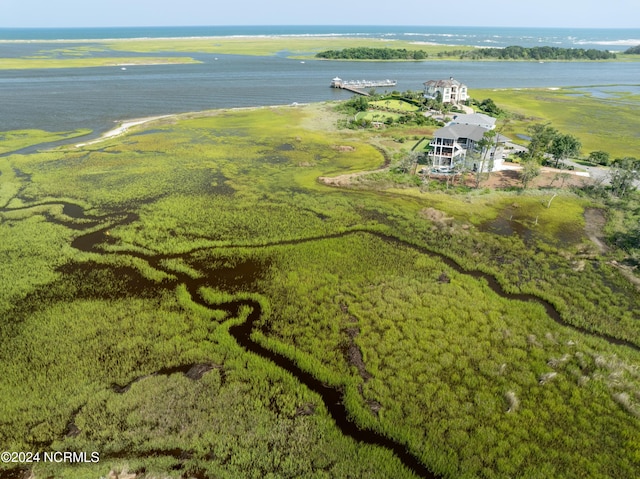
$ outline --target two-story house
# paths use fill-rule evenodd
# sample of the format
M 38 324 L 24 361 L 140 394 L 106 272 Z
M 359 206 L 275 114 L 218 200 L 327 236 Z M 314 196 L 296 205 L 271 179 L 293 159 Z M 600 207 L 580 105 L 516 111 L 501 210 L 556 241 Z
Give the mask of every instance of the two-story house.
M 449 80 L 430 80 L 424 83 L 424 94 L 425 98 L 431 98 L 435 99 L 439 92 L 442 103 L 450 103 L 457 104 L 466 101 L 468 97 L 467 86 L 451 77 Z
M 474 170 L 481 169 L 485 171 L 494 170 L 500 168 L 503 158 L 504 144 L 510 139 L 497 133 L 493 139 L 494 145 L 484 156 L 479 150 L 478 143 L 490 129 L 476 125 L 460 124 L 452 123 L 434 132 L 434 137 L 430 144 L 430 150 L 428 154 L 432 166 L 436 171 L 449 172 L 459 166 Z

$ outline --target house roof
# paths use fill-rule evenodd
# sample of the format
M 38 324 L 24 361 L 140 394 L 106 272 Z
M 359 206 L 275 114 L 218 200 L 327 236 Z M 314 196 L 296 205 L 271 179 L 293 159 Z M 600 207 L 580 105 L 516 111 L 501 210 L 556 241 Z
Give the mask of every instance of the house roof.
M 488 115 L 481 113 L 475 113 L 471 114 L 462 114 L 455 116 L 453 122 L 459 124 L 476 125 L 480 126 L 487 125 L 495 126 L 496 119 Z
M 482 139 L 485 133 L 490 130 L 477 125 L 457 124 L 453 124 L 453 123 L 439 129 L 434 132 L 434 138 L 439 138 L 457 140 L 460 138 L 468 138 L 474 141 L 478 141 Z M 510 142 L 511 139 L 498 133 L 493 140 L 498 143 L 503 143 Z
M 437 88 L 457 86 L 464 87 L 462 86 L 466 86 L 452 77 L 450 79 L 440 80 L 429 80 L 423 84 L 427 87 L 433 87 Z
M 451 124 L 439 129 L 434 132 L 434 137 L 448 139 L 456 140 L 459 138 L 468 138 L 478 142 L 488 130 L 477 125 L 457 124 Z

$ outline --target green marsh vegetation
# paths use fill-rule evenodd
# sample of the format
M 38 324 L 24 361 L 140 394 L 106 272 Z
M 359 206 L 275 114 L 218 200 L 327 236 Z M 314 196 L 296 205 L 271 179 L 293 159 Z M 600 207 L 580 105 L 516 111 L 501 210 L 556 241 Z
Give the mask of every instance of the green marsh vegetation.
M 66 132 L 49 132 L 41 130 L 16 130 L 4 132 L 0 132 L 0 154 L 6 153 L 42 143 L 53 142 L 65 139 L 80 137 L 91 133 L 91 130 L 83 129 Z
M 499 56 L 502 49 L 493 49 L 468 46 L 429 44 L 398 40 L 384 40 L 367 38 L 322 36 L 306 37 L 273 36 L 269 37 L 218 37 L 183 39 L 129 39 L 105 41 L 105 45 L 112 50 L 143 53 L 160 52 L 196 52 L 269 56 L 286 51 L 290 57 L 308 59 L 321 58 L 325 54 L 331 58 L 370 60 L 426 60 L 430 61 L 445 60 L 464 60 Z M 520 59 L 558 59 L 558 53 L 579 61 L 589 61 L 599 58 L 608 58 L 608 61 L 636 61 L 635 55 L 627 54 L 612 55 L 604 51 L 594 50 L 541 48 L 527 49 L 515 46 L 508 52 Z
M 188 39 L 143 39 L 111 41 L 107 43 L 109 49 L 142 53 L 155 52 L 192 52 L 196 51 L 210 53 L 251 55 L 260 56 L 270 56 L 282 52 L 288 52 L 289 57 L 296 58 L 313 59 L 319 53 L 328 49 L 339 50 L 347 48 L 368 50 L 372 49 L 395 50 L 402 49 L 423 52 L 428 58 L 455 58 L 453 51 L 470 50 L 474 47 L 464 47 L 441 45 L 416 45 L 415 43 L 403 41 L 392 41 L 351 37 L 285 37 L 272 36 L 274 37 L 219 37 Z
M 78 68 L 141 65 L 172 64 L 200 63 L 192 58 L 166 57 L 156 57 L 152 56 L 144 57 L 115 57 L 59 58 L 0 58 L 0 69 L 32 69 L 55 68 Z
M 271 56 L 285 52 L 288 57 L 308 60 L 317 59 L 317 55 L 328 50 L 339 56 L 360 57 L 367 59 L 383 58 L 398 61 L 402 59 L 413 61 L 465 60 L 478 58 L 494 50 L 499 54 L 501 49 L 483 49 L 471 46 L 427 44 L 406 41 L 370 39 L 354 37 L 301 37 L 293 36 L 249 37 L 216 37 L 155 39 L 149 38 L 92 40 L 89 44 L 82 41 L 68 41 L 73 46 L 58 47 L 55 42 L 43 42 L 43 49 L 35 55 L 18 58 L 0 58 L 0 69 L 57 68 L 86 67 L 139 64 L 198 63 L 190 56 L 193 52 L 261 56 Z M 606 61 L 637 61 L 639 56 L 631 54 L 618 54 L 615 59 Z M 184 53 L 185 57 L 167 56 L 155 56 L 164 53 Z M 597 56 L 604 52 L 594 51 Z M 567 50 L 575 54 L 578 50 Z M 580 60 L 587 61 L 586 55 Z M 154 56 L 143 56 L 150 53 Z
M 0 69 L 70 68 L 78 68 L 131 65 L 200 63 L 190 57 L 184 57 L 170 56 L 166 57 L 156 56 L 122 56 L 119 51 L 110 50 L 107 45 L 103 45 L 100 41 L 85 45 L 76 40 L 76 45 L 67 45 L 63 47 L 56 47 L 57 42 L 44 43 L 42 49 L 33 55 L 15 58 L 11 57 L 0 58 Z
M 423 460 L 448 477 L 510 477 L 516 474 L 526 477 L 573 477 L 565 468 L 570 462 L 582 471 L 589 470 L 594 477 L 606 476 L 610 466 L 582 460 L 585 447 L 598 451 L 599 457 L 618 458 L 620 444 L 626 443 L 630 454 L 634 446 L 607 425 L 612 420 L 637 435 L 637 419 L 625 409 L 613 411 L 599 419 L 588 410 L 600 402 L 612 384 L 607 381 L 607 368 L 597 371 L 596 361 L 617 361 L 608 345 L 579 336 L 547 318 L 541 306 L 499 298 L 483 282 L 465 277 L 418 251 L 388 244 L 377 238 L 363 235 L 287 248 L 286 281 L 269 281 L 274 317 L 266 326 L 274 348 L 278 344 L 328 382 L 345 387 L 348 402 L 359 423 L 375 427 L 408 444 Z M 615 475 L 632 474 L 639 466 L 634 460 L 617 462 Z M 610 388 L 608 401 L 614 401 L 620 392 Z M 626 377 L 634 384 L 633 372 Z
M 569 132 L 579 138 L 582 144 L 583 153 L 587 156 L 593 151 L 605 151 L 613 158 L 620 158 L 637 155 L 638 141 L 636 111 L 639 100 L 638 96 L 628 92 L 610 90 L 602 86 L 605 95 L 598 95 L 599 86 L 551 89 L 476 90 L 472 93 L 478 98 L 490 97 L 501 108 L 511 113 L 511 117 L 502 133 L 518 142 L 518 134 L 526 135 L 526 127 L 533 122 L 549 122 L 560 131 Z
M 43 49 L 36 54 L 19 58 L 0 58 L 0 69 L 55 68 L 88 67 L 135 64 L 174 63 L 198 63 L 189 55 L 195 52 L 263 56 L 271 56 L 286 51 L 291 58 L 315 59 L 315 54 L 327 49 L 389 47 L 416 50 L 416 45 L 408 42 L 353 38 L 317 37 L 286 37 L 220 37 L 169 39 L 149 39 L 93 40 L 86 45 L 82 41 L 68 42 L 76 44 L 62 48 L 56 46 L 56 42 L 43 43 Z M 424 52 L 425 56 L 448 59 L 457 58 L 448 52 L 462 48 L 443 45 L 420 45 L 419 52 Z M 159 56 L 163 53 L 184 53 L 185 57 L 169 56 Z M 462 47 L 463 52 L 468 48 Z
M 640 364 L 640 295 L 609 261 L 618 251 L 601 255 L 585 233 L 585 211 L 598 205 L 595 200 L 560 191 L 450 193 L 383 186 L 373 181 L 362 187 L 330 188 L 316 178 L 376 170 L 401 147 L 392 137 L 417 127 L 396 127 L 384 132 L 338 129 L 334 105 L 230 110 L 165 118 L 96 144 L 2 158 L 0 227 L 1 249 L 0 351 L 0 439 L 6 450 L 99 450 L 99 465 L 38 464 L 35 477 L 104 475 L 125 469 L 153 477 L 415 477 L 389 450 L 352 441 L 335 426 L 320 396 L 272 362 L 241 348 L 228 331 L 251 315 L 247 300 L 260 304 L 262 314 L 251 337 L 261 345 L 288 358 L 320 380 L 343 390 L 347 412 L 356 424 L 378 432 L 403 445 L 428 468 L 445 477 L 634 477 L 640 469 L 640 383 L 637 369 Z M 488 272 L 509 293 L 532 293 L 553 305 L 563 321 L 552 320 L 542 304 L 497 294 L 487 281 L 464 271 Z M 616 345 L 607 338 L 617 338 L 630 344 Z

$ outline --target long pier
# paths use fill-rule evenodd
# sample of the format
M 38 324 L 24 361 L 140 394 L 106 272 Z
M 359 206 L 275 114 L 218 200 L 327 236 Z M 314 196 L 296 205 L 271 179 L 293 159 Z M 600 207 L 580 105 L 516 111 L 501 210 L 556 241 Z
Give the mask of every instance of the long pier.
M 362 89 L 368 88 L 383 87 L 392 87 L 397 84 L 397 80 L 382 80 L 378 81 L 360 80 L 350 80 L 346 81 L 337 77 L 332 80 L 330 87 L 335 88 L 343 89 L 365 96 L 369 96 L 369 94 Z

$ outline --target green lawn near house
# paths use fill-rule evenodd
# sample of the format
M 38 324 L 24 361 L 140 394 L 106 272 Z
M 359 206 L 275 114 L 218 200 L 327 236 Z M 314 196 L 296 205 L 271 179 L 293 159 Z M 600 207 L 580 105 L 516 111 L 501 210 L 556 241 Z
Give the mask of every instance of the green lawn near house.
M 392 119 L 396 121 L 403 116 L 401 113 L 397 113 L 388 111 L 380 110 L 369 110 L 365 112 L 359 112 L 355 117 L 356 121 L 364 120 L 374 122 L 380 122 L 384 123 L 388 119 Z
M 379 109 L 384 110 L 390 110 L 404 112 L 414 112 L 419 110 L 418 107 L 408 102 L 401 100 L 394 99 L 386 100 L 383 99 L 369 102 L 370 107 Z

